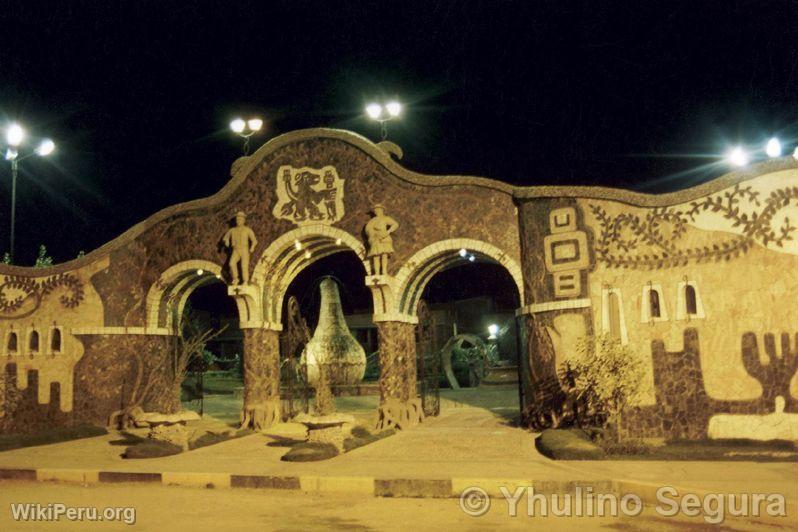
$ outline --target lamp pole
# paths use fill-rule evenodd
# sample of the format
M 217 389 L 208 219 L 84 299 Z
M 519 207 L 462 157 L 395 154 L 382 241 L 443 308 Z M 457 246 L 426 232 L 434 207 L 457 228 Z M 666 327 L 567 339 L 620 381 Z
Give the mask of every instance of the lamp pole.
M 11 160 L 12 184 L 12 197 L 11 210 L 10 233 L 10 249 L 9 254 L 12 264 L 14 259 L 15 241 L 15 222 L 16 200 L 16 185 L 18 174 L 18 160 L 15 158 Z
M 13 264 L 15 249 L 15 229 L 16 207 L 16 187 L 19 170 L 19 163 L 23 160 L 34 155 L 46 156 L 53 152 L 55 145 L 53 141 L 49 139 L 43 139 L 37 147 L 31 152 L 21 156 L 19 148 L 26 136 L 25 130 L 18 124 L 12 123 L 6 128 L 6 139 L 7 147 L 5 155 L 5 159 L 9 161 L 11 166 L 12 181 L 10 235 L 10 243 L 9 256 Z

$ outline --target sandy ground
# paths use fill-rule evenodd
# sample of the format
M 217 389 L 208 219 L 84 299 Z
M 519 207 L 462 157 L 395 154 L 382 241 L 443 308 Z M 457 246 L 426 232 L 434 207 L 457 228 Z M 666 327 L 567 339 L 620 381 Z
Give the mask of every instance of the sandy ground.
M 710 526 L 700 518 L 669 518 L 658 515 L 654 508 L 646 508 L 641 515 L 634 517 L 528 517 L 524 505 L 519 507 L 519 516 L 509 516 L 506 502 L 494 500 L 490 511 L 482 517 L 472 517 L 462 512 L 457 499 L 387 499 L 340 495 L 316 495 L 257 490 L 209 490 L 186 488 L 168 488 L 139 485 L 106 487 L 0 482 L 0 530 L 158 530 L 227 531 L 248 530 L 289 531 L 328 530 L 336 531 L 405 530 L 421 531 L 434 530 L 526 530 L 533 529 L 566 531 L 603 530 L 645 531 L 678 530 L 792 530 L 796 522 L 767 523 L 763 520 L 726 521 L 723 526 Z M 72 506 L 119 507 L 135 507 L 136 521 L 132 526 L 116 522 L 15 522 L 11 516 L 11 503 L 30 502 L 43 504 L 60 503 Z

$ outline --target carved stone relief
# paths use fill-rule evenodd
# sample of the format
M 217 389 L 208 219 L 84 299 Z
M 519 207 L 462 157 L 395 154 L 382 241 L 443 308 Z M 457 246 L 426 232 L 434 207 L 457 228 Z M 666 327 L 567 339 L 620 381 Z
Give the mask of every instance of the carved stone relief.
M 329 165 L 319 169 L 307 167 L 295 168 L 291 166 L 280 166 L 276 181 L 277 202 L 272 211 L 275 218 L 287 220 L 297 225 L 318 224 L 332 224 L 340 220 L 344 214 L 344 179 L 339 177 L 335 167 Z

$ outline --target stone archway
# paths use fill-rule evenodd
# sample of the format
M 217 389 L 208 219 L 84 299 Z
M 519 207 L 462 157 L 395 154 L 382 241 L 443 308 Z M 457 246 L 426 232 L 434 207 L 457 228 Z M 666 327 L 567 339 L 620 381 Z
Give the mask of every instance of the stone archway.
M 280 346 L 279 335 L 282 328 L 282 305 L 285 294 L 292 280 L 308 265 L 332 254 L 348 251 L 354 252 L 363 263 L 368 274 L 370 268 L 365 260 L 365 249 L 358 239 L 345 231 L 326 225 L 308 225 L 288 232 L 273 241 L 260 256 L 253 271 L 250 285 L 229 287 L 229 293 L 244 305 L 258 309 L 246 322 L 242 322 L 244 337 L 244 387 L 243 426 L 262 430 L 280 419 Z
M 434 275 L 463 260 L 459 250 L 464 249 L 475 256 L 475 260 L 500 264 L 509 272 L 519 292 L 519 301 L 523 301 L 523 283 L 521 270 L 517 263 L 504 252 L 495 246 L 475 239 L 457 238 L 437 242 L 423 248 L 408 259 L 394 277 L 374 276 L 366 279 L 374 294 L 375 309 L 382 305 L 382 314 L 375 311 L 375 320 L 378 330 L 380 346 L 380 392 L 379 423 L 381 427 L 394 426 L 404 428 L 415 424 L 423 419 L 423 412 L 417 394 L 416 344 L 415 331 L 418 322 L 417 311 L 420 299 L 428 282 Z
M 459 252 L 464 249 L 469 254 L 473 254 L 477 261 L 497 263 L 503 266 L 512 277 L 519 292 L 519 300 L 523 302 L 524 290 L 522 273 L 519 265 L 504 252 L 495 246 L 478 240 L 463 238 L 457 238 L 437 242 L 422 249 L 408 259 L 398 272 L 395 279 L 396 292 L 395 299 L 398 313 L 408 316 L 415 317 L 421 296 L 429 280 L 436 274 L 464 260 Z
M 325 257 L 341 252 L 353 251 L 364 265 L 366 276 L 370 273 L 370 265 L 366 258 L 366 249 L 356 237 L 345 231 L 331 226 L 318 224 L 304 226 L 286 233 L 271 243 L 261 256 L 253 272 L 252 283 L 261 288 L 263 327 L 280 330 L 282 321 L 282 307 L 284 295 L 291 282 L 305 267 Z
M 159 330 L 168 335 L 176 328 L 182 315 L 186 302 L 193 291 L 202 286 L 221 280 L 222 269 L 218 264 L 205 260 L 188 260 L 176 264 L 170 267 L 161 274 L 158 279 L 149 289 L 146 301 L 146 329 Z

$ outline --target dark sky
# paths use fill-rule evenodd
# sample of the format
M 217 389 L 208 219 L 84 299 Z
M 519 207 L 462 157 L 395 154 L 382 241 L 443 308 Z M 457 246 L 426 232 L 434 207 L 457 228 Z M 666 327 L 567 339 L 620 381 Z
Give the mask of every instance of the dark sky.
M 363 106 L 375 96 L 397 97 L 408 105 L 402 121 L 391 125 L 391 138 L 405 149 L 404 165 L 419 172 L 481 175 L 517 184 L 599 184 L 653 191 L 688 187 L 726 172 L 724 165 L 712 164 L 730 143 L 761 144 L 771 133 L 798 140 L 798 50 L 798 4 L 785 1 L 597 2 L 540 1 L 258 2 L 156 1 L 48 2 L 0 1 L 0 121 L 18 119 L 35 135 L 52 135 L 59 145 L 56 158 L 24 161 L 18 195 L 18 263 L 31 263 L 39 243 L 46 244 L 59 263 L 98 246 L 165 206 L 214 193 L 223 185 L 241 146 L 226 128 L 236 114 L 262 113 L 269 129 L 257 141 L 294 129 L 317 126 L 347 128 L 377 139 L 379 129 L 363 118 Z M 0 247 L 7 247 L 10 192 L 8 164 L 0 160 Z

